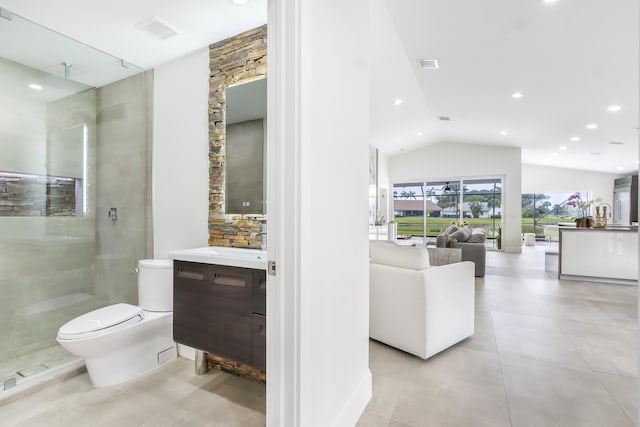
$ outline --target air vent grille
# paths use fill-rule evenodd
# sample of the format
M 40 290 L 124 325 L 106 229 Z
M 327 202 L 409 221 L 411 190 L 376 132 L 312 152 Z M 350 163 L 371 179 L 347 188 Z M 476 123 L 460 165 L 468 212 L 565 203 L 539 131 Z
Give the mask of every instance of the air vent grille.
M 450 121 L 451 119 L 450 117 L 446 116 L 438 116 L 438 119 L 441 121 Z
M 435 59 L 419 59 L 418 62 L 420 69 L 437 69 L 439 68 L 438 61 Z
M 156 38 L 160 40 L 166 40 L 177 35 L 181 33 L 181 31 L 175 27 L 163 20 L 155 16 L 153 16 L 137 24 L 136 27 L 148 33 Z
M 609 144 L 614 145 L 621 145 L 625 144 L 623 142 L 615 141 L 610 141 Z

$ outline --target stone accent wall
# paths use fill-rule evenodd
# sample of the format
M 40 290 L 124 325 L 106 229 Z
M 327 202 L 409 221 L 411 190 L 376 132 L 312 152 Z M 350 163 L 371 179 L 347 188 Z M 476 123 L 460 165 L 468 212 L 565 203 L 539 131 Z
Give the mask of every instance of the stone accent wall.
M 76 197 L 75 192 L 76 180 L 71 178 L 60 178 L 48 176 L 35 176 L 4 174 L 0 173 L 0 216 L 76 216 Z
M 210 162 L 209 205 L 209 246 L 218 246 L 254 248 L 261 249 L 261 236 L 254 238 L 250 234 L 260 232 L 262 224 L 266 221 L 266 217 L 259 215 L 235 215 L 225 214 L 225 152 L 226 136 L 225 132 L 226 88 L 230 85 L 245 83 L 267 77 L 267 29 L 266 25 L 210 45 L 209 110 L 209 158 Z
M 218 371 L 220 371 L 245 378 L 255 382 L 266 384 L 266 372 L 252 366 L 220 357 L 213 354 L 207 354 L 207 363 L 209 368 Z

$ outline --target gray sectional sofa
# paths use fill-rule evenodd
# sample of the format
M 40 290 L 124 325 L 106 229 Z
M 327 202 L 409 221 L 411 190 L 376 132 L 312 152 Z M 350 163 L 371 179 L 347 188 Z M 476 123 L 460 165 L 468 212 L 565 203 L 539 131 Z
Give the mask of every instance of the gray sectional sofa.
M 442 234 L 437 237 L 436 243 L 437 247 L 446 248 L 462 248 L 461 257 L 463 261 L 472 261 L 475 265 L 475 277 L 484 277 L 485 273 L 486 259 L 486 249 L 485 245 L 486 237 L 484 230 L 480 229 L 471 229 L 467 227 L 458 227 L 452 224 Z

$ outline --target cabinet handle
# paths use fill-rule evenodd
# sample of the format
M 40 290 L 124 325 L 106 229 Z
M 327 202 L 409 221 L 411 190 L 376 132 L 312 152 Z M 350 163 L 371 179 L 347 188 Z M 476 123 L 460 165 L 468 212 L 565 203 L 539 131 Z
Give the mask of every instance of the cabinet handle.
M 240 277 L 236 277 L 227 275 L 224 275 L 216 273 L 214 276 L 213 283 L 222 285 L 240 287 L 245 287 L 247 282 L 244 278 Z
M 200 281 L 204 280 L 205 276 L 204 272 L 195 270 L 189 270 L 181 268 L 179 268 L 177 272 L 177 276 L 183 278 L 185 278 L 195 280 L 200 280 Z
M 261 277 L 260 281 L 260 285 L 259 289 L 261 290 L 265 290 L 266 288 L 266 279 L 262 279 Z

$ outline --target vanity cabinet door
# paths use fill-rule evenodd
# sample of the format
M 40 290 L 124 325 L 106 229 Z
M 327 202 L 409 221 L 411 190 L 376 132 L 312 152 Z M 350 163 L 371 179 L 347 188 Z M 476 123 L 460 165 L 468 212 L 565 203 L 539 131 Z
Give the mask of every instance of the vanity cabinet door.
M 253 270 L 253 313 L 261 314 L 262 316 L 266 315 L 266 271 L 260 270 Z
M 252 336 L 252 291 L 253 277 L 252 270 L 243 268 L 212 265 L 210 269 L 209 286 L 209 291 L 207 299 L 208 311 L 208 341 L 207 350 L 217 355 L 249 365 L 253 365 Z
M 266 316 L 255 314 L 253 316 L 253 366 L 266 372 Z
M 174 322 L 173 327 L 174 341 L 199 349 L 204 349 L 207 344 L 208 331 L 207 326 L 207 297 L 209 288 L 208 281 L 209 266 L 204 264 L 174 261 Z

